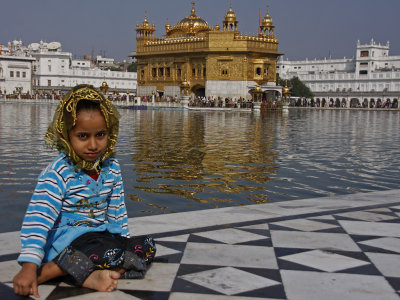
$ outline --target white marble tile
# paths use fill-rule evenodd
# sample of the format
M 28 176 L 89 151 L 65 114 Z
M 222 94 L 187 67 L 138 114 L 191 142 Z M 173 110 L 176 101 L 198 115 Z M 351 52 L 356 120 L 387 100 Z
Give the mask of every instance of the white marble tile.
M 41 297 L 37 299 L 45 299 L 52 293 L 56 286 L 55 285 L 51 285 L 43 284 L 38 286 L 38 292 L 40 296 Z
M 363 261 L 337 254 L 325 251 L 317 250 L 305 252 L 279 257 L 284 260 L 285 260 L 310 267 L 324 271 L 329 272 L 335 272 L 341 270 L 343 270 L 370 264 L 367 262 Z
M 338 222 L 349 234 L 362 235 L 382 236 L 383 237 L 387 236 L 396 237 L 400 237 L 400 224 L 396 223 L 380 223 L 374 222 L 352 221 L 346 221 L 342 220 Z
M 376 300 L 380 299 L 391 300 L 399 300 L 399 296 L 395 292 L 386 280 L 380 276 L 362 275 L 352 274 L 334 273 L 312 272 L 300 271 L 282 270 L 281 274 L 284 285 L 287 298 L 291 300 L 336 300 L 340 299 L 345 300 Z
M 269 247 L 256 246 L 238 245 L 212 244 L 196 243 L 188 243 L 181 261 L 181 263 L 188 264 L 210 265 L 221 266 L 246 267 L 278 269 L 278 268 L 273 248 Z
M 182 293 L 174 292 L 170 294 L 169 300 L 222 300 L 251 300 L 260 299 L 258 298 L 251 297 L 237 296 L 218 295 L 206 294 L 186 293 Z M 283 299 L 269 298 L 261 298 L 264 300 L 281 300 Z
M 284 231 L 270 230 L 271 236 L 274 247 L 285 247 L 289 248 L 310 249 L 332 249 L 348 251 L 360 251 L 360 249 L 356 243 L 346 234 L 334 233 L 303 232 L 293 231 Z
M 366 211 L 373 212 L 386 212 L 391 213 L 391 210 L 389 208 L 384 207 L 380 208 L 369 209 Z
M 171 288 L 180 264 L 164 263 L 153 263 L 150 269 L 146 274 L 144 279 L 138 280 L 133 280 L 123 279 L 119 280 L 118 287 L 120 289 L 138 290 L 161 291 L 169 291 Z
M 251 205 L 247 206 L 222 208 L 187 212 L 179 213 L 175 213 L 164 215 L 150 216 L 134 218 L 128 220 L 129 227 L 133 235 L 151 234 L 169 232 L 180 230 L 185 230 L 210 226 L 228 224 L 238 222 L 243 222 L 257 220 L 276 216 L 275 214 L 266 212 L 262 210 L 255 209 L 259 205 Z
M 341 208 L 355 208 L 369 205 L 400 202 L 399 190 L 390 190 L 375 192 L 363 193 L 306 199 L 294 200 L 282 202 L 270 203 L 213 209 L 160 215 L 131 218 L 129 220 L 129 227 L 133 235 L 151 234 L 176 231 L 210 226 L 272 218 L 282 216 L 291 216 L 306 213 L 318 212 L 322 213 L 331 210 Z
M 257 240 L 264 239 L 267 237 L 257 234 L 256 234 L 241 230 L 232 228 L 228 228 L 226 229 L 216 230 L 197 233 L 193 235 L 195 235 L 222 242 L 228 244 L 235 244 L 247 242 Z
M 196 284 L 213 290 L 226 295 L 232 295 L 241 293 L 261 288 L 281 284 L 279 282 L 230 267 L 223 267 L 225 268 L 220 268 L 201 272 L 184 275 L 179 277 L 180 278 Z
M 272 223 L 271 224 L 282 226 L 304 231 L 315 231 L 329 229 L 333 228 L 337 228 L 338 226 L 321 222 L 311 220 L 303 219 L 293 219 L 295 220 L 290 220 Z
M 168 237 L 160 238 L 155 239 L 156 242 L 159 241 L 182 242 L 187 242 L 188 239 L 190 235 L 188 234 L 183 234 L 185 235 L 172 236 Z
M 102 292 L 97 292 L 70 297 L 65 298 L 65 299 L 72 300 L 139 300 L 142 298 L 135 297 L 131 295 L 125 293 L 117 289 L 112 292 L 108 293 Z
M 384 276 L 391 277 L 396 277 L 400 278 L 400 255 L 393 254 L 375 253 L 367 252 L 366 254 L 373 263 Z
M 395 252 L 400 253 L 400 238 L 383 237 L 384 238 L 380 238 L 368 240 L 360 242 L 358 243 L 362 244 L 379 248 Z
M 374 222 L 392 220 L 396 218 L 396 217 L 378 213 L 363 211 L 357 211 L 355 212 L 350 212 L 338 214 L 338 216 L 366 221 L 376 221 Z
M 269 225 L 266 223 L 264 224 L 251 225 L 247 226 L 239 227 L 239 229 L 254 229 L 267 230 L 269 229 Z
M 181 251 L 180 251 L 166 247 L 162 245 L 158 244 L 156 244 L 157 251 L 156 254 L 157 257 L 162 256 L 164 256 L 174 254 L 181 253 Z
M 335 218 L 331 215 L 324 215 L 322 216 L 311 217 L 307 219 L 311 220 L 335 220 Z
M 0 233 L 0 244 L 1 246 L 0 251 L 0 255 L 4 255 L 8 254 L 19 253 L 20 251 L 21 245 L 20 238 L 20 234 L 19 230 L 14 232 Z
M 11 260 L 13 261 L 8 261 L 0 262 L 0 282 L 12 282 L 13 277 L 19 272 L 21 268 L 19 264 L 18 264 L 16 260 Z

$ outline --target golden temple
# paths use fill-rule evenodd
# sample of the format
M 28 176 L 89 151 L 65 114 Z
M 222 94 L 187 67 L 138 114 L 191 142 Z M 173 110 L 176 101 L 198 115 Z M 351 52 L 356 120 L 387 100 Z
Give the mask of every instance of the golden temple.
M 192 7 L 190 15 L 184 18 L 174 26 L 167 23 L 165 27 L 165 38 L 155 38 L 155 24 L 150 25 L 146 15 L 142 24 L 137 24 L 136 33 L 136 53 L 130 56 L 137 58 L 137 96 L 144 96 L 156 93 L 160 96 L 178 97 L 184 89 L 191 96 L 243 98 L 249 98 L 252 90 L 260 84 L 264 91 L 268 89 L 275 90 L 277 58 L 282 54 L 278 52 L 278 41 L 274 34 L 274 25 L 268 11 L 264 18 L 259 20 L 258 35 L 241 35 L 238 29 L 238 21 L 231 5 L 222 22 L 222 27 L 216 24 L 213 28 L 204 20 L 196 15 L 194 1 Z

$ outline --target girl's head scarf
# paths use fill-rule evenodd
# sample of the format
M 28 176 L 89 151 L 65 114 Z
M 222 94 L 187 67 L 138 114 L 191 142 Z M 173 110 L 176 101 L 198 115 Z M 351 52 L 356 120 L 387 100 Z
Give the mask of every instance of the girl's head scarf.
M 106 99 L 102 93 L 90 85 L 78 85 L 65 95 L 59 104 L 55 112 L 53 120 L 48 129 L 45 136 L 46 145 L 53 149 L 56 148 L 61 152 L 66 154 L 68 158 L 72 161 L 77 169 L 92 170 L 97 170 L 102 162 L 115 154 L 115 145 L 117 140 L 119 127 L 119 120 L 120 116 L 116 108 L 110 100 Z M 107 146 L 103 154 L 95 162 L 89 162 L 82 159 L 76 154 L 69 141 L 69 131 L 76 125 L 77 115 L 77 105 L 81 99 L 98 103 L 101 112 L 105 119 L 108 132 L 108 141 Z

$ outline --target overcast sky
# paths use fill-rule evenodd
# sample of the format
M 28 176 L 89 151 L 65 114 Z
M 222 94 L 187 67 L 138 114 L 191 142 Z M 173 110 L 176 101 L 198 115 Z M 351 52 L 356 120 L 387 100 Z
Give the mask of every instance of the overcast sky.
M 267 5 L 275 27 L 275 34 L 279 42 L 279 51 L 285 54 L 285 58 L 291 59 L 320 58 L 326 57 L 339 58 L 354 56 L 357 39 L 363 44 L 369 43 L 372 37 L 377 43 L 385 44 L 390 40 L 390 55 L 400 55 L 400 0 L 236 0 L 197 0 L 195 5 L 196 15 L 207 21 L 210 26 L 220 25 L 231 3 L 237 17 L 239 31 L 243 34 L 256 34 L 258 30 L 258 13 L 260 8 L 262 18 L 266 15 Z M 22 40 L 25 45 L 42 40 L 47 42 L 58 41 L 62 43 L 63 51 L 72 52 L 75 57 L 104 54 L 120 61 L 128 58 L 130 52 L 135 51 L 136 43 L 136 24 L 141 23 L 146 13 L 150 24 L 155 23 L 156 37 L 162 37 L 165 33 L 165 25 L 167 20 L 172 26 L 190 14 L 193 0 L 0 0 L 1 5 L 0 24 L 0 44 L 6 44 L 13 39 Z

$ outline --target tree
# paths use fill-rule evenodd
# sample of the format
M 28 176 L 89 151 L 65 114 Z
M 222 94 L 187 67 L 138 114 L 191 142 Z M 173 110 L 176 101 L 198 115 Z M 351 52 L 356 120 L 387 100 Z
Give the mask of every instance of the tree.
M 312 98 L 315 96 L 314 95 L 310 89 L 310 88 L 305 85 L 298 77 L 294 77 L 287 81 L 288 87 L 292 88 L 291 89 L 291 95 L 295 97 L 301 97 Z M 279 74 L 277 74 L 277 85 L 284 86 L 286 85 L 286 81 L 279 77 Z
M 293 77 L 290 81 L 290 83 L 292 87 L 292 96 L 299 97 L 303 97 L 310 98 L 314 97 L 314 96 L 309 87 L 308 87 L 297 77 Z
M 130 72 L 137 72 L 137 62 L 133 62 L 128 66 L 127 71 Z

